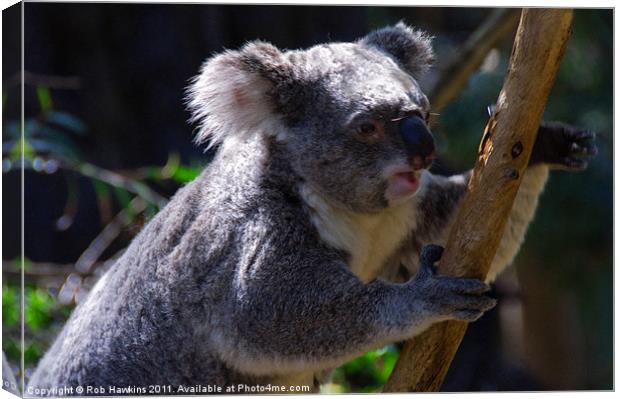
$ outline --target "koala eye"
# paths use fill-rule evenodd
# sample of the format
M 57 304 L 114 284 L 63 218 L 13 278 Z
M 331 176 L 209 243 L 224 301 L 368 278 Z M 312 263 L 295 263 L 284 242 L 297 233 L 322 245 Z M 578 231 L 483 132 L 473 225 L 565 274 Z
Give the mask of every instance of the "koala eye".
M 355 135 L 358 140 L 365 142 L 375 142 L 381 139 L 383 135 L 384 130 L 381 122 L 377 121 L 367 121 L 358 125 L 355 130 Z
M 376 130 L 376 126 L 372 123 L 364 123 L 359 127 L 359 131 L 361 134 L 368 135 L 373 134 Z

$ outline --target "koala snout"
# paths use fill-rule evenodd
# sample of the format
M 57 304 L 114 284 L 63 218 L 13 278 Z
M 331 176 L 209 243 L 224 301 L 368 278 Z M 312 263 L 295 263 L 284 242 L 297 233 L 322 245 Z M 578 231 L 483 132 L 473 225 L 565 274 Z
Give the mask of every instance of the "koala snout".
M 428 167 L 433 162 L 435 148 L 433 136 L 428 129 L 425 122 L 418 115 L 414 115 L 405 118 L 400 121 L 399 128 L 399 132 L 404 142 L 412 167 L 417 170 Z

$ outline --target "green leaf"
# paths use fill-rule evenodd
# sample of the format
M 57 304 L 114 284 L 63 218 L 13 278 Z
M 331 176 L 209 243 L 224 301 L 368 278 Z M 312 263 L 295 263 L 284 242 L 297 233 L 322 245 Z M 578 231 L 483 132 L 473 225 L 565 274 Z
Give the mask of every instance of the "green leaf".
M 21 138 L 16 141 L 14 145 L 8 152 L 9 156 L 13 159 L 17 160 L 21 159 L 22 153 L 22 143 L 23 141 L 23 152 L 24 158 L 28 159 L 34 157 L 36 153 L 35 149 L 33 148 L 28 140 L 22 141 Z
M 51 295 L 42 289 L 35 289 L 27 290 L 26 299 L 26 305 L 24 313 L 26 325 L 35 332 L 47 326 L 52 321 L 51 312 L 54 306 L 55 300 Z
M 60 142 L 67 143 L 67 145 L 75 146 L 75 142 L 73 138 L 68 135 L 65 131 L 58 128 L 52 125 L 45 124 L 40 128 L 38 136 L 42 138 L 51 139 L 56 139 Z
M 130 223 L 135 219 L 137 215 L 130 203 L 132 198 L 129 192 L 122 188 L 114 187 L 114 192 L 116 197 L 121 205 L 121 206 L 126 213 L 127 218 L 125 222 Z
M 186 183 L 191 181 L 195 179 L 200 173 L 199 169 L 192 168 L 184 166 L 178 166 L 174 172 L 172 176 L 173 180 L 179 183 Z
M 353 391 L 366 393 L 379 392 L 389 377 L 394 367 L 398 357 L 398 353 L 394 345 L 389 345 L 374 351 L 368 352 L 338 368 L 334 374 L 334 382 L 350 386 Z M 363 386 L 357 385 L 363 381 Z
M 118 187 L 114 187 L 114 193 L 122 208 L 124 209 L 128 209 L 130 208 L 129 203 L 130 205 L 131 198 L 130 194 L 124 189 Z
M 161 180 L 161 172 L 162 168 L 158 167 L 151 166 L 147 166 L 146 168 L 145 166 L 146 172 L 145 174 L 147 178 L 157 180 Z
M 53 150 L 52 152 L 65 156 L 74 160 L 82 159 L 83 157 L 80 149 L 70 137 L 64 132 L 56 128 L 45 125 L 40 129 L 36 139 L 37 140 L 48 143 Z
M 44 138 L 31 138 L 28 142 L 32 149 L 34 153 L 39 153 L 52 154 L 59 155 L 74 161 L 77 161 L 81 158 L 76 147 L 69 146 L 64 143 L 59 142 L 55 139 L 50 137 Z
M 90 179 L 93 185 L 96 195 L 98 199 L 102 199 L 108 196 L 109 194 L 109 186 L 103 182 L 99 180 L 95 179 Z
M 155 205 L 151 203 L 147 203 L 147 205 L 144 212 L 146 219 L 146 220 L 150 220 L 156 215 L 159 210 L 158 206 Z
M 4 284 L 2 291 L 2 322 L 5 327 L 10 327 L 17 324 L 20 319 L 20 315 L 19 290 L 8 286 Z
M 39 344 L 32 342 L 26 347 L 24 354 L 24 363 L 29 364 L 36 364 L 43 354 L 43 350 Z
M 8 338 L 10 337 L 3 336 L 2 344 L 2 348 L 8 359 L 15 361 L 21 361 L 21 351 L 19 343 L 19 340 Z
M 52 101 L 50 93 L 48 88 L 43 86 L 38 86 L 36 90 L 37 95 L 40 107 L 42 112 L 46 113 L 50 111 L 52 107 Z
M 47 122 L 56 125 L 65 129 L 71 132 L 81 135 L 85 134 L 87 130 L 87 126 L 78 118 L 68 113 L 59 111 L 51 111 L 46 114 L 46 118 Z
M 378 375 L 381 385 L 384 385 L 388 380 L 395 366 L 398 359 L 399 355 L 396 349 L 391 345 L 391 349 L 387 351 L 383 356 L 383 364 Z

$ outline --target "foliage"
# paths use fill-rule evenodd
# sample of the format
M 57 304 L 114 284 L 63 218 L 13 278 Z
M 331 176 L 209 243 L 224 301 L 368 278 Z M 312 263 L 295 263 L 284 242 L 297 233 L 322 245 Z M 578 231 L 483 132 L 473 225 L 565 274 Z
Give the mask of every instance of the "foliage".
M 151 187 L 166 181 L 179 185 L 193 180 L 200 172 L 201 166 L 197 161 L 183 166 L 178 153 L 171 153 L 165 166 L 148 166 L 136 171 L 134 178 L 87 163 L 76 139 L 87 134 L 88 129 L 85 123 L 72 114 L 54 109 L 51 90 L 43 86 L 36 86 L 36 96 L 40 110 L 40 114 L 25 119 L 23 129 L 18 121 L 9 120 L 3 128 L 2 165 L 4 174 L 19 171 L 23 156 L 23 167 L 45 175 L 60 173 L 67 175 L 68 195 L 66 213 L 74 210 L 80 194 L 75 181 L 76 175 L 83 176 L 91 182 L 99 204 L 115 199 L 121 213 L 124 211 L 127 217 L 123 219 L 126 227 L 135 222 L 138 215 L 132 207 L 132 199 L 139 197 L 147 202 L 147 206 L 141 210 L 150 219 L 166 202 L 166 198 Z M 72 306 L 61 305 L 49 291 L 43 288 L 29 285 L 24 288 L 24 326 L 25 330 L 24 359 L 26 365 L 34 366 L 70 314 Z M 21 351 L 21 290 L 19 281 L 5 281 L 2 292 L 3 322 L 3 349 L 9 360 L 19 364 Z M 57 225 L 59 229 L 66 229 L 73 221 L 72 215 L 65 214 L 58 219 Z M 28 270 L 29 260 L 23 259 L 24 270 Z M 3 106 L 10 100 L 4 93 Z M 19 258 L 13 264 L 23 264 Z
M 4 285 L 2 289 L 2 324 L 5 328 L 9 328 L 15 326 L 19 322 L 20 318 L 20 293 L 17 288 L 6 285 Z
M 376 393 L 381 392 L 382 387 L 387 381 L 395 365 L 398 358 L 398 351 L 395 345 L 390 345 L 377 350 L 368 352 L 361 356 L 335 370 L 332 377 L 332 383 L 327 385 L 323 391 L 332 393 L 347 392 Z
M 45 347 L 49 345 L 52 338 L 69 316 L 72 307 L 60 305 L 52 294 L 43 288 L 32 286 L 26 286 L 24 292 L 24 326 L 27 339 L 24 344 L 24 359 L 26 364 L 34 365 L 43 353 Z M 2 305 L 3 313 L 2 317 L 3 329 L 3 349 L 9 359 L 18 362 L 20 358 L 21 302 L 21 290 L 19 286 L 11 284 L 4 284 L 2 290 Z

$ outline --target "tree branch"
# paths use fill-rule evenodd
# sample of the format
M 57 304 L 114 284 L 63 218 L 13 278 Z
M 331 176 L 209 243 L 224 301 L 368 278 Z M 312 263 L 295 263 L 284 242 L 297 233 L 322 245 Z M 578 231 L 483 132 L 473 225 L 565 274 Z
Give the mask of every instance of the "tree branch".
M 90 272 L 95 264 L 106 250 L 121 233 L 123 229 L 131 223 L 132 219 L 131 214 L 138 214 L 144 211 L 147 205 L 145 201 L 140 197 L 136 196 L 130 202 L 128 207 L 122 210 L 112 219 L 89 245 L 83 253 L 79 257 L 74 266 L 76 271 L 86 274 Z
M 505 225 L 530 155 L 543 111 L 569 37 L 573 10 L 563 9 L 524 9 L 522 13 L 504 86 L 498 98 L 496 111 L 487 125 L 479 149 L 478 157 L 469 186 L 458 212 L 454 226 L 450 233 L 439 270 L 444 274 L 485 279 L 503 233 Z M 406 342 L 394 371 L 384 389 L 387 392 L 425 391 L 437 391 L 440 387 L 466 330 L 466 323 L 451 321 L 436 324 L 422 334 Z
M 508 35 L 514 33 L 519 18 L 519 9 L 502 8 L 494 10 L 483 24 L 475 31 L 471 35 L 459 51 L 440 71 L 440 77 L 430 94 L 433 112 L 440 112 L 443 108 L 457 97 L 468 82 L 471 75 L 477 70 L 491 50 L 495 47 Z
M 37 74 L 27 71 L 23 71 L 23 85 L 43 86 L 52 89 L 60 89 L 77 90 L 82 88 L 82 80 L 80 77 L 72 76 L 62 76 Z M 15 74 L 5 82 L 7 87 L 14 86 L 22 85 L 22 76 L 21 71 Z

